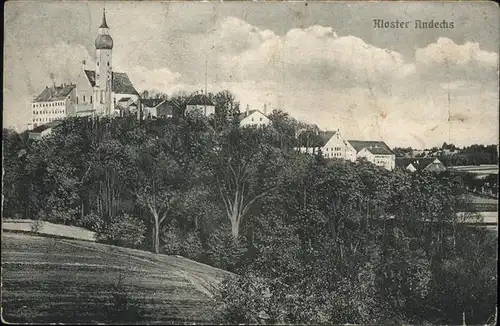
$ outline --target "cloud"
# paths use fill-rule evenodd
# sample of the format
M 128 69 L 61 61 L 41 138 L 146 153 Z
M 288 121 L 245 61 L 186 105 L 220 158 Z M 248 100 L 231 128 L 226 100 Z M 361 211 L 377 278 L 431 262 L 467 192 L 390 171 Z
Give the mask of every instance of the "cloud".
M 323 82 L 333 84 L 337 87 L 365 84 L 378 84 L 385 83 L 388 79 L 393 80 L 403 79 L 415 72 L 415 66 L 405 62 L 401 54 L 387 49 L 381 49 L 371 45 L 354 36 L 347 36 L 339 37 L 332 28 L 315 25 L 305 28 L 298 28 L 292 29 L 282 36 L 268 30 L 263 31 L 231 16 L 218 26 L 223 30 L 218 34 L 223 36 L 223 44 L 247 40 L 243 46 L 236 46 L 241 52 L 227 51 L 222 53 L 223 59 L 223 68 L 232 79 L 241 80 L 251 79 L 256 80 L 264 79 L 277 81 L 286 78 L 292 78 L 297 81 L 314 79 Z
M 488 89 L 498 89 L 498 53 L 481 50 L 478 43 L 467 42 L 461 45 L 457 44 L 452 40 L 448 38 L 440 37 L 436 43 L 432 43 L 423 48 L 417 49 L 415 55 L 416 65 L 422 79 L 426 81 L 453 82 L 460 80 L 471 82 L 478 82 Z
M 452 40 L 441 36 L 436 43 L 430 44 L 424 48 L 418 49 L 416 51 L 416 60 L 418 64 L 433 65 L 450 65 L 463 66 L 472 64 L 476 64 L 480 66 L 491 68 L 496 68 L 498 65 L 498 54 L 493 52 L 489 52 L 481 50 L 478 43 L 467 42 L 462 45 L 458 45 Z

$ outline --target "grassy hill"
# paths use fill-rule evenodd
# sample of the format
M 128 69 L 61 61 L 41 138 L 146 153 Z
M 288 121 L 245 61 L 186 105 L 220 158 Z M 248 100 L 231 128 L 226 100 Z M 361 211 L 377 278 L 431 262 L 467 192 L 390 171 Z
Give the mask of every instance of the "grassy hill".
M 230 273 L 180 257 L 157 255 L 141 251 L 76 240 L 58 239 L 21 234 L 3 233 L 2 238 L 2 310 L 3 319 L 8 322 L 61 323 L 176 323 L 214 323 L 215 305 L 212 298 L 214 287 Z

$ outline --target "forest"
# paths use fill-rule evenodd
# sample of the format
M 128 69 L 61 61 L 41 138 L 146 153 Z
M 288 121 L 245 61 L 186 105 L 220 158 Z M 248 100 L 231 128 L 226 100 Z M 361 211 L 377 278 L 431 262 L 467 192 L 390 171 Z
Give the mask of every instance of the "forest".
M 466 199 L 462 178 L 448 171 L 440 174 L 389 171 L 362 160 L 351 162 L 299 153 L 293 149 L 299 124 L 284 112 L 275 111 L 270 115 L 273 125 L 267 128 L 242 128 L 230 118 L 233 106 L 222 98 L 217 107 L 219 114 L 213 119 L 195 114 L 171 119 L 139 120 L 135 117 L 114 118 L 69 118 L 48 137 L 34 141 L 25 134 L 3 129 L 3 217 L 41 220 L 84 227 L 97 232 L 101 242 L 167 254 L 176 254 L 233 272 L 235 276 L 224 281 L 216 297 L 221 323 L 403 324 L 475 324 L 492 322 L 495 317 L 497 280 L 497 234 L 480 227 L 467 226 L 455 215 Z

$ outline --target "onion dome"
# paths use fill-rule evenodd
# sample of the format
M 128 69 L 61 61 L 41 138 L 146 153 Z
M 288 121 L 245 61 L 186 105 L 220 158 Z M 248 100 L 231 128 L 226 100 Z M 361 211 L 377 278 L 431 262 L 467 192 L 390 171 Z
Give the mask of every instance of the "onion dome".
M 113 47 L 113 41 L 112 37 L 108 34 L 108 30 L 109 28 L 107 24 L 105 15 L 105 11 L 103 11 L 103 17 L 102 22 L 99 28 L 99 33 L 95 40 L 95 45 L 96 49 L 112 49 Z

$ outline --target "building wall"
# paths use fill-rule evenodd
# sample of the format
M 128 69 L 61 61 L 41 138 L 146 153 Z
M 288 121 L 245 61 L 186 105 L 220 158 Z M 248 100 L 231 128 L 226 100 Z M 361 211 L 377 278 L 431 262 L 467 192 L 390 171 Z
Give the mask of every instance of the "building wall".
M 71 112 L 70 116 L 78 116 L 77 111 L 88 111 L 94 109 L 94 104 L 96 99 L 94 93 L 94 91 L 84 71 L 80 75 L 76 84 L 76 88 L 75 97 L 71 103 L 75 106 L 75 110 Z
M 186 108 L 186 113 L 192 112 L 197 110 L 206 116 L 208 116 L 212 114 L 215 114 L 215 106 L 207 105 L 187 105 Z M 205 109 L 206 107 L 206 111 L 205 113 Z
M 271 122 L 266 116 L 259 112 L 254 112 L 240 121 L 240 126 L 243 127 L 253 126 L 257 127 L 266 126 L 270 125 Z
M 364 148 L 356 155 L 360 158 L 365 158 L 370 162 L 375 165 L 386 168 L 388 170 L 392 171 L 395 167 L 395 154 L 387 155 L 374 154 L 365 148 Z
M 33 127 L 34 128 L 49 122 L 62 119 L 66 117 L 66 99 L 61 100 L 48 102 L 31 102 L 32 115 L 32 119 L 31 119 Z
M 338 131 L 328 141 L 322 148 L 323 156 L 327 158 L 332 158 L 347 159 L 355 161 L 355 155 L 352 157 L 350 149 Z

